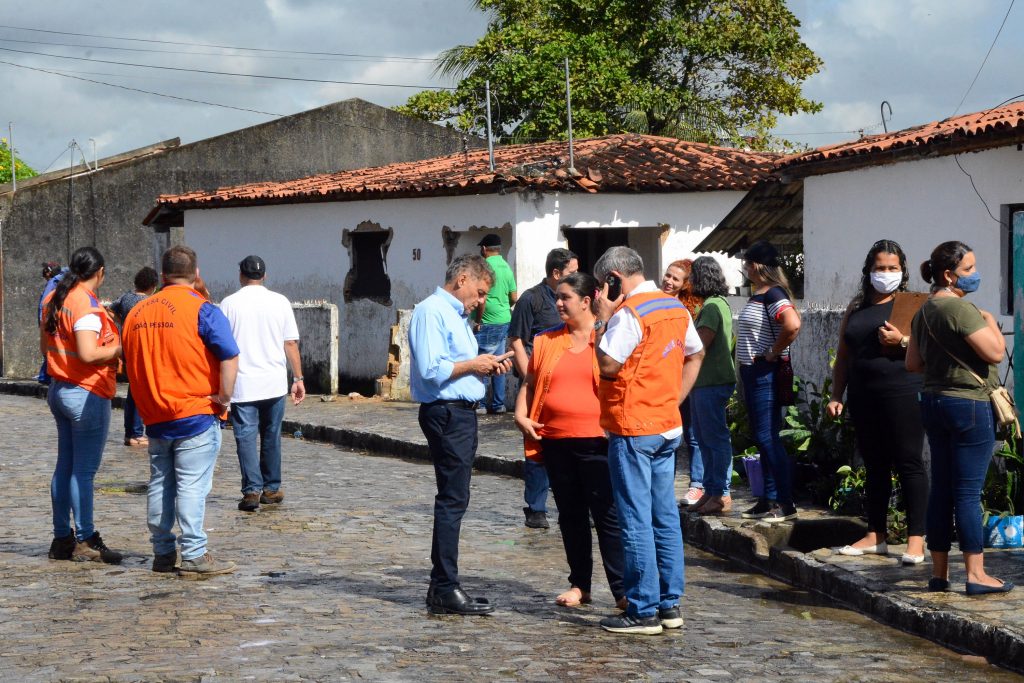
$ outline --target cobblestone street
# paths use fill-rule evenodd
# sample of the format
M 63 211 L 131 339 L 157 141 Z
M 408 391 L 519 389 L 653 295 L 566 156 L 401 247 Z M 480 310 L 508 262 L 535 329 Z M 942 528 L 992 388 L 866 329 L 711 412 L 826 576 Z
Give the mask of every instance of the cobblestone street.
M 602 576 L 595 581 L 595 604 L 582 609 L 556 608 L 552 598 L 567 587 L 565 562 L 557 529 L 534 531 L 522 527 L 521 481 L 501 476 L 475 473 L 470 511 L 464 522 L 460 563 L 465 589 L 497 602 L 498 612 L 488 618 L 434 617 L 427 614 L 423 600 L 428 579 L 433 473 L 429 464 L 351 452 L 288 438 L 284 439 L 284 505 L 251 514 L 237 512 L 238 472 L 231 432 L 227 432 L 206 513 L 212 551 L 239 564 L 237 573 L 194 582 L 151 572 L 144 492 L 149 467 L 145 451 L 121 446 L 121 411 L 114 411 L 110 438 L 97 481 L 96 524 L 108 545 L 127 554 L 121 567 L 52 561 L 45 556 L 51 539 L 49 488 L 57 437 L 45 401 L 0 395 L 0 429 L 5 435 L 0 464 L 4 492 L 0 541 L 0 678 L 11 681 L 457 680 L 712 681 L 783 679 L 810 681 L 1020 680 L 1012 674 L 880 625 L 867 618 L 687 547 L 686 626 L 655 637 L 612 636 L 601 631 L 596 622 L 614 611 Z

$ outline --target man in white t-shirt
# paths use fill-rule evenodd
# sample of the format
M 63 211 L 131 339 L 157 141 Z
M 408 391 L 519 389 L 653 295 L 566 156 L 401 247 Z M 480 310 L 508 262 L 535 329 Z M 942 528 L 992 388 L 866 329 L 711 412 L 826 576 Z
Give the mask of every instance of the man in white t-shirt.
M 694 384 L 705 352 L 685 306 L 676 298 L 664 294 L 653 281 L 645 280 L 642 259 L 636 251 L 627 247 L 612 247 L 594 264 L 594 276 L 605 286 L 597 300 L 595 336 L 600 377 L 601 425 L 609 434 L 608 462 L 625 554 L 624 586 L 627 608 L 621 615 L 603 619 L 600 626 L 613 633 L 658 634 L 665 628 L 679 628 L 684 624 L 679 603 L 684 587 L 683 545 L 674 489 L 674 461 L 682 430 L 679 406 Z
M 238 510 L 251 512 L 259 509 L 260 504 L 280 504 L 284 497 L 281 487 L 281 428 L 285 407 L 285 398 L 290 395 L 295 406 L 302 402 L 305 394 L 298 343 L 299 334 L 291 305 L 287 298 L 264 287 L 267 266 L 259 256 L 249 255 L 239 263 L 241 290 L 222 300 L 221 309 L 229 321 L 240 351 L 239 364 L 230 413 L 241 472 L 242 496 Z M 287 373 L 289 365 L 293 376 L 289 387 Z

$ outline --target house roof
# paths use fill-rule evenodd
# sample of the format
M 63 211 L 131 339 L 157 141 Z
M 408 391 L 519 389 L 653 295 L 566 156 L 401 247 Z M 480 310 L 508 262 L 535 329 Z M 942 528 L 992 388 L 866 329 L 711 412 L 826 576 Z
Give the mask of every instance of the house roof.
M 183 210 L 273 204 L 497 193 L 512 190 L 565 191 L 637 193 L 646 192 L 695 192 L 721 190 L 747 190 L 769 174 L 779 156 L 652 136 L 622 134 L 574 141 L 575 174 L 569 168 L 568 144 L 564 141 L 504 146 L 494 149 L 495 171 L 490 171 L 487 150 L 473 150 L 424 160 L 318 175 L 282 182 L 264 182 L 158 197 L 157 205 L 143 223 L 165 225 Z
M 844 171 L 865 166 L 892 163 L 905 159 L 926 156 L 939 156 L 986 149 L 1024 141 L 1024 102 L 1015 102 L 983 111 L 949 118 L 888 133 L 865 136 L 855 141 L 836 144 L 785 157 L 776 165 L 786 175 L 797 177 Z

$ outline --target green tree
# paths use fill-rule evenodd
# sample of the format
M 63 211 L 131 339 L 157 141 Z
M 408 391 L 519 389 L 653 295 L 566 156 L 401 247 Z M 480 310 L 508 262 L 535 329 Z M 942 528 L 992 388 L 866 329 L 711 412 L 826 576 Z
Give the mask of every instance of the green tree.
M 714 142 L 725 138 L 763 148 L 773 142 L 769 134 L 780 115 L 820 111 L 821 105 L 802 96 L 801 84 L 820 69 L 822 62 L 802 41 L 798 32 L 800 23 L 781 0 L 473 0 L 477 8 L 491 15 L 487 32 L 475 45 L 450 48 L 438 58 L 437 73 L 461 79 L 453 91 L 424 91 L 412 96 L 398 111 L 477 133 L 484 128 L 484 83 L 489 79 L 494 97 L 491 120 L 496 134 L 517 141 L 566 138 L 567 134 L 563 61 L 569 57 L 574 135 L 586 136 L 628 131 Z
M 12 179 L 11 168 L 11 151 L 6 138 L 0 138 L 0 184 L 10 183 Z M 20 180 L 33 177 L 39 174 L 15 156 L 14 162 L 15 166 L 16 178 Z

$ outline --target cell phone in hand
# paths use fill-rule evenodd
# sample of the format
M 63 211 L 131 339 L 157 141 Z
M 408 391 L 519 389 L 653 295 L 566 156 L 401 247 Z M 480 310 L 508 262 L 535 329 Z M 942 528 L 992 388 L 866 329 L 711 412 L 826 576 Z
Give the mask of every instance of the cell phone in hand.
M 609 300 L 613 301 L 617 299 L 621 296 L 621 280 L 617 275 L 611 274 L 607 274 L 605 281 L 608 286 L 608 296 Z

